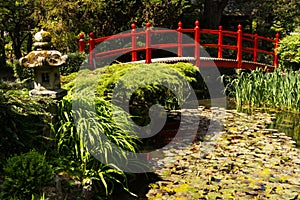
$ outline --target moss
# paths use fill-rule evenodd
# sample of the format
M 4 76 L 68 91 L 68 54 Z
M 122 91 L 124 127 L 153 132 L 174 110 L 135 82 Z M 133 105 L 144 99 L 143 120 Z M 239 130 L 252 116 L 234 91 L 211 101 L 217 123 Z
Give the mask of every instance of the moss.
M 39 42 L 50 42 L 52 38 L 51 34 L 49 33 L 51 32 L 43 31 L 41 32 L 42 40 Z

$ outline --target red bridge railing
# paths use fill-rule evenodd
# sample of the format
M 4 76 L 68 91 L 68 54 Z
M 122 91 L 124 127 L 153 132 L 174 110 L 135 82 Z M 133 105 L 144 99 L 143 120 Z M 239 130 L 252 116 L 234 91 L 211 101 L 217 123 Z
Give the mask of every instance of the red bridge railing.
M 274 39 L 261 36 L 255 34 L 243 33 L 242 29 L 242 25 L 238 25 L 237 31 L 233 31 L 223 30 L 221 25 L 218 30 L 205 29 L 201 29 L 199 25 L 199 21 L 195 21 L 195 28 L 182 28 L 182 23 L 179 21 L 177 30 L 151 30 L 151 26 L 148 22 L 145 29 L 141 31 L 136 31 L 136 25 L 132 23 L 130 32 L 109 36 L 99 38 L 95 38 L 93 31 L 89 35 L 89 39 L 85 41 L 83 32 L 79 36 L 79 51 L 84 53 L 86 46 L 88 46 L 89 56 L 89 62 L 92 68 L 95 66 L 95 61 L 105 58 L 120 55 L 131 52 L 131 61 L 133 62 L 138 60 L 138 52 L 145 51 L 145 63 L 148 64 L 152 62 L 152 49 L 171 48 L 177 48 L 177 57 L 183 57 L 183 48 L 190 47 L 194 48 L 194 57 L 196 66 L 200 66 L 201 59 L 200 58 L 200 46 L 214 48 L 218 50 L 217 59 L 227 59 L 223 57 L 223 50 L 227 49 L 236 52 L 235 59 L 236 64 L 235 67 L 242 68 L 243 62 L 243 53 L 250 54 L 253 60 L 246 60 L 253 62 L 258 62 L 258 54 L 270 55 L 273 57 L 271 66 L 278 67 L 278 61 L 277 50 L 279 42 L 279 34 L 277 33 Z M 97 53 L 93 51 L 96 45 L 104 41 L 121 39 L 124 38 L 130 39 L 130 46 L 118 48 Z M 156 44 L 151 41 L 152 34 L 173 32 L 177 32 L 177 43 L 164 43 Z M 205 34 L 218 36 L 217 43 L 206 43 L 201 41 L 201 35 Z M 182 41 L 183 33 L 193 34 L 194 38 L 194 43 L 185 43 Z M 263 49 L 261 44 L 265 44 L 270 43 L 274 47 L 270 50 Z M 225 37 L 232 38 L 232 41 L 235 41 L 234 44 L 225 44 L 224 39 Z M 142 36 L 145 38 L 143 45 L 137 43 L 137 37 Z

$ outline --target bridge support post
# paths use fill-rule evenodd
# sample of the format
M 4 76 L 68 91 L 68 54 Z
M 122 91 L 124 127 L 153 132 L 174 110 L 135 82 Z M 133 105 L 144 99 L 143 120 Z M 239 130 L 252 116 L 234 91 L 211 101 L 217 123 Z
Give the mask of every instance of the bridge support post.
M 222 58 L 222 51 L 223 39 L 222 30 L 222 26 L 219 26 L 218 37 L 218 58 Z
M 136 37 L 135 32 L 136 32 L 135 28 L 136 30 L 136 26 L 133 22 L 133 24 L 131 24 L 131 28 L 132 28 L 131 32 L 132 46 L 132 54 L 131 52 L 132 56 L 132 62 L 137 61 L 137 57 L 136 44 Z
M 178 41 L 177 39 L 178 45 L 177 56 L 180 57 L 182 57 L 182 22 L 178 22 L 178 26 L 177 30 L 178 34 Z
M 254 41 L 253 56 L 253 61 L 256 62 L 257 62 L 257 56 L 258 42 L 258 34 L 256 34 L 258 33 L 254 34 Z
M 90 37 L 89 42 L 89 59 L 90 69 L 95 69 L 94 56 L 94 51 L 93 51 L 95 47 L 94 33 L 92 32 L 90 32 L 89 37 Z
M 79 47 L 79 51 L 83 53 L 85 49 L 84 47 L 85 47 L 84 35 L 85 34 L 81 33 L 79 35 L 79 43 L 78 41 Z
M 145 63 L 148 64 L 152 63 L 151 62 L 151 52 L 152 54 L 151 49 L 151 32 L 150 28 L 151 24 L 148 22 L 146 25 L 146 34 L 145 32 L 146 36 L 146 59 Z
M 198 67 L 200 67 L 200 32 L 199 21 L 198 20 L 196 21 L 195 22 L 194 35 L 195 51 L 194 49 L 195 65 Z
M 242 66 L 242 25 L 240 24 L 238 25 L 237 38 L 237 68 L 241 68 Z
M 279 33 L 276 33 L 275 38 L 274 51 L 274 55 L 273 66 L 277 68 L 278 66 L 278 57 L 277 52 L 279 44 Z

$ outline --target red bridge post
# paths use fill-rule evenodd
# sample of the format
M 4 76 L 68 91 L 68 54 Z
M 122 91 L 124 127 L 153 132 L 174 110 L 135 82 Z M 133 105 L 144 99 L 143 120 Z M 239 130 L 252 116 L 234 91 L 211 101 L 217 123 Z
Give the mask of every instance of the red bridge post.
M 258 43 L 258 34 L 256 34 L 258 33 L 254 34 L 254 40 L 253 55 L 253 61 L 256 62 L 257 62 L 257 57 Z
M 223 38 L 222 30 L 222 26 L 219 26 L 218 37 L 218 58 L 222 58 L 222 52 Z
M 177 52 L 178 51 L 177 55 L 179 56 L 177 57 L 182 57 L 182 31 L 181 33 L 182 29 L 182 22 L 178 22 L 178 26 L 177 30 L 178 34 L 178 48 Z
M 279 44 L 279 33 L 276 33 L 275 38 L 274 53 L 274 58 L 273 65 L 274 67 L 278 67 L 278 58 L 277 51 Z
M 240 24 L 238 25 L 237 38 L 237 63 L 238 61 L 237 65 L 237 68 L 241 68 L 242 64 L 242 25 Z
M 94 33 L 92 32 L 90 32 L 89 37 L 90 37 L 89 42 L 89 59 L 90 69 L 94 69 L 94 55 L 93 51 L 95 47 Z
M 146 33 L 145 31 L 146 39 L 146 59 L 145 63 L 148 64 L 152 63 L 151 62 L 151 32 L 150 28 L 151 24 L 148 22 L 146 25 Z
M 196 22 L 195 20 L 194 36 L 195 49 L 194 54 L 195 60 L 196 62 L 195 64 L 198 68 L 200 65 L 200 32 L 199 21 L 197 20 Z
M 79 36 L 80 40 L 79 38 L 79 50 L 80 52 L 84 52 L 85 43 L 84 38 L 84 33 L 80 33 Z
M 131 29 L 132 44 L 132 54 L 131 52 L 132 56 L 132 62 L 137 61 L 137 57 L 136 44 L 136 37 L 135 32 L 136 32 L 135 28 L 136 30 L 136 26 L 133 22 L 131 25 L 132 31 Z

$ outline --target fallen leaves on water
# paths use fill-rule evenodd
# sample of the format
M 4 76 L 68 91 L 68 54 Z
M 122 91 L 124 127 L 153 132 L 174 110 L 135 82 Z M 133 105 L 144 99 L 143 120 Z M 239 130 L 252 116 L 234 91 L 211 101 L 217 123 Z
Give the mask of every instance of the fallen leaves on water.
M 222 136 L 218 141 L 213 151 L 202 157 L 200 152 L 204 152 L 204 146 L 202 142 L 195 143 L 184 149 L 168 151 L 164 152 L 167 156 L 160 161 L 164 163 L 163 169 L 156 171 L 163 179 L 169 181 L 159 181 L 150 185 L 150 189 L 147 195 L 148 199 L 291 199 L 300 200 L 300 150 L 296 148 L 290 137 L 273 129 L 266 129 L 271 120 L 271 116 L 267 114 L 258 114 L 250 116 L 245 114 L 238 113 L 233 110 L 229 110 L 226 115 L 226 119 Z

